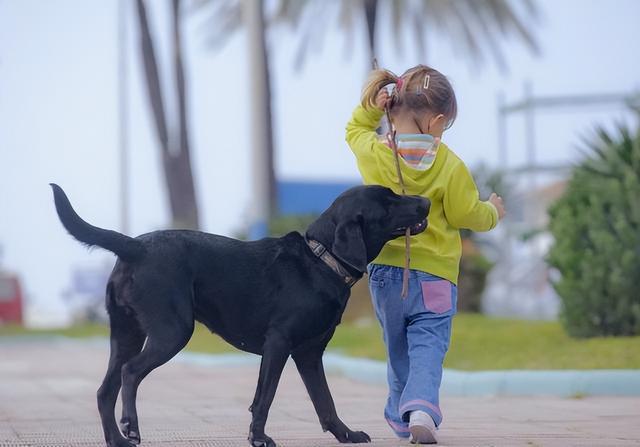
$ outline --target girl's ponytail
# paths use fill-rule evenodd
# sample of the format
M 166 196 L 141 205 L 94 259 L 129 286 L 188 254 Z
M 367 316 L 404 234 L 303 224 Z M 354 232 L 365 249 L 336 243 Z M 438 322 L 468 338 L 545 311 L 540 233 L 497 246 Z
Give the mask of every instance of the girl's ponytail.
M 362 92 L 361 101 L 362 106 L 367 109 L 375 106 L 375 100 L 379 91 L 387 85 L 392 84 L 397 82 L 399 78 L 391 71 L 384 69 L 376 69 L 371 72 Z

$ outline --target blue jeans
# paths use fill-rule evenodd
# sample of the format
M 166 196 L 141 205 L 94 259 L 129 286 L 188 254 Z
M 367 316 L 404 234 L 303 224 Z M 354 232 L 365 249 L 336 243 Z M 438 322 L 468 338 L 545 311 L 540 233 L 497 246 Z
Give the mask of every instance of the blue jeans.
M 401 296 L 403 268 L 376 264 L 370 264 L 369 269 L 369 286 L 376 315 L 382 327 L 388 357 L 387 372 L 389 395 L 384 412 L 385 418 L 396 434 L 401 437 L 409 437 L 408 423 L 410 411 L 421 410 L 431 415 L 436 425 L 441 425 L 442 415 L 439 406 L 439 391 L 442 375 L 444 358 L 449 346 L 453 316 L 456 312 L 457 298 L 457 287 L 449 281 L 418 270 L 410 270 L 408 294 L 404 300 Z

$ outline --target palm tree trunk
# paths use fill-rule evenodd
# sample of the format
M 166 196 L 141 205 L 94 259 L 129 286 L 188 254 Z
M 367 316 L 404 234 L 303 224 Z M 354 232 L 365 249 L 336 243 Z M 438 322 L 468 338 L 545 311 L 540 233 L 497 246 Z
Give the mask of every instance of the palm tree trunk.
M 168 135 L 165 117 L 163 101 L 157 65 L 154 48 L 149 28 L 144 0 L 137 0 L 137 8 L 139 24 L 141 50 L 142 54 L 145 73 L 147 90 L 156 126 L 156 130 L 162 152 L 168 151 Z
M 179 146 L 178 150 L 170 151 L 172 158 L 170 163 L 174 177 L 174 187 L 178 192 L 173 200 L 175 213 L 174 218 L 174 225 L 179 224 L 187 228 L 195 229 L 199 227 L 198 211 L 191 163 L 186 98 L 185 76 L 182 57 L 181 38 L 181 21 L 180 10 L 181 0 L 173 0 L 173 47 L 176 76 L 176 87 L 178 99 L 179 138 L 174 140 L 178 142 Z
M 252 223 L 249 236 L 254 239 L 266 236 L 268 223 L 276 208 L 275 176 L 272 125 L 270 75 L 268 63 L 265 26 L 263 8 L 263 0 L 243 0 L 243 19 L 246 23 L 248 33 L 249 55 L 249 64 L 251 76 L 251 88 L 250 92 L 252 104 L 251 126 L 252 132 L 252 172 L 253 188 Z
M 159 141 L 172 219 L 172 227 L 198 229 L 198 212 L 190 160 L 186 111 L 186 99 L 185 84 L 181 54 L 179 0 L 173 0 L 172 14 L 173 34 L 173 60 L 176 73 L 176 85 L 178 100 L 180 138 L 171 140 L 178 142 L 179 147 L 174 148 L 170 147 L 167 121 L 154 47 L 150 32 L 144 0 L 137 0 L 137 5 L 140 33 L 140 41 L 148 95 L 156 126 L 156 133 Z
M 275 152 L 273 132 L 273 112 L 272 99 L 271 76 L 267 46 L 265 37 L 263 49 L 264 65 L 264 70 L 263 74 L 265 79 L 265 102 L 266 106 L 264 110 L 265 125 L 267 132 L 267 138 L 265 142 L 267 155 L 267 166 L 264 167 L 267 171 L 269 203 L 269 221 L 278 213 L 278 207 L 276 186 L 275 163 Z

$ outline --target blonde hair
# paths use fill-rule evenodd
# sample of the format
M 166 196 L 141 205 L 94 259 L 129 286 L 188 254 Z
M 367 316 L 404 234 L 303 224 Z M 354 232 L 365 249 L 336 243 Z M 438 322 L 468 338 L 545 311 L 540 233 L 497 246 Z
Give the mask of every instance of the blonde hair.
M 371 72 L 362 92 L 361 102 L 364 108 L 375 107 L 375 100 L 380 90 L 389 84 L 396 84 L 391 94 L 390 111 L 402 109 L 406 109 L 418 113 L 424 113 L 429 111 L 444 115 L 448 122 L 447 127 L 451 126 L 457 117 L 457 103 L 455 93 L 448 79 L 440 72 L 430 67 L 423 65 L 419 65 L 406 71 L 400 77 L 385 69 L 376 69 Z

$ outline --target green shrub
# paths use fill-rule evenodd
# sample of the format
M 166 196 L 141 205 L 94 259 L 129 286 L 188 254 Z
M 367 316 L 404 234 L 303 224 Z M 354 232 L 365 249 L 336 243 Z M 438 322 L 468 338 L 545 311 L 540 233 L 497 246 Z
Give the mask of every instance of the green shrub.
M 488 274 L 494 265 L 479 251 L 468 253 L 463 249 L 460 265 L 460 270 L 458 284 L 458 292 L 457 309 L 461 312 L 473 312 L 477 313 L 481 312 L 482 296 L 486 283 Z M 471 241 L 472 240 L 463 240 L 463 247 Z
M 554 286 L 562 301 L 561 320 L 571 336 L 586 337 L 601 335 L 631 335 L 640 334 L 640 134 L 632 135 L 627 128 L 621 126 L 614 135 L 600 129 L 594 141 L 588 144 L 590 150 L 587 159 L 575 167 L 564 195 L 550 210 L 550 228 L 555 240 L 548 259 L 551 265 L 559 270 L 561 276 Z

